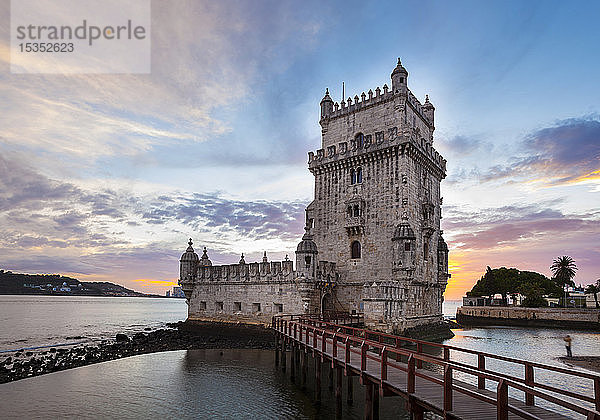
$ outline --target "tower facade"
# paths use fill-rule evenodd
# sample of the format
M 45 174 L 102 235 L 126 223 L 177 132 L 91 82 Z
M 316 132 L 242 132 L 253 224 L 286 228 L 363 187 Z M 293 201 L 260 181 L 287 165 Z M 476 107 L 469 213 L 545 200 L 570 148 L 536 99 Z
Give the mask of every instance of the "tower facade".
M 320 104 L 321 111 L 322 147 L 315 152 L 309 152 L 309 169 L 315 177 L 314 201 L 306 208 L 306 228 L 317 247 L 319 260 L 335 262 L 339 278 L 335 290 L 337 310 L 353 310 L 364 312 L 368 326 L 397 332 L 427 323 L 441 321 L 443 294 L 448 281 L 447 248 L 440 229 L 441 205 L 440 183 L 446 176 L 446 162 L 434 148 L 434 108 L 427 97 L 423 104 L 408 89 L 408 73 L 399 60 L 391 75 L 392 90 L 386 85 L 333 104 L 328 91 Z

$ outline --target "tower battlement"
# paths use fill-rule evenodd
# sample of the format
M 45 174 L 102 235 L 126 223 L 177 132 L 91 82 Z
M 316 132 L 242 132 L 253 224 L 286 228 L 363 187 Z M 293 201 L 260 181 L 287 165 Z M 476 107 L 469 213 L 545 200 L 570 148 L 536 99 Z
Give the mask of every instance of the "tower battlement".
M 387 132 L 381 131 L 380 136 L 375 135 L 379 133 L 370 133 L 365 135 L 362 146 L 355 139 L 328 146 L 327 149 L 319 149 L 313 152 L 308 152 L 308 164 L 311 171 L 321 166 L 332 163 L 340 162 L 341 163 L 354 164 L 360 155 L 365 155 L 363 159 L 368 159 L 368 154 L 381 152 L 390 147 L 396 146 L 402 148 L 401 152 L 408 152 L 409 150 L 426 158 L 442 172 L 444 179 L 446 172 L 446 166 L 447 162 L 431 144 L 423 137 L 418 137 L 420 133 L 416 130 L 406 127 L 400 133 L 397 127 L 390 127 Z M 357 158 L 347 160 L 349 158 Z
M 321 121 L 328 119 L 332 120 L 358 112 L 366 109 L 392 100 L 396 97 L 406 97 L 406 103 L 429 125 L 433 127 L 433 121 L 430 121 L 426 111 L 426 107 L 422 104 L 410 90 L 408 90 L 408 95 L 403 95 L 390 91 L 388 86 L 385 83 L 382 90 L 379 86 L 374 91 L 370 90 L 366 93 L 363 91 L 360 96 L 355 95 L 353 100 L 351 96 L 344 100 L 333 103 L 333 110 L 331 113 L 321 117 Z

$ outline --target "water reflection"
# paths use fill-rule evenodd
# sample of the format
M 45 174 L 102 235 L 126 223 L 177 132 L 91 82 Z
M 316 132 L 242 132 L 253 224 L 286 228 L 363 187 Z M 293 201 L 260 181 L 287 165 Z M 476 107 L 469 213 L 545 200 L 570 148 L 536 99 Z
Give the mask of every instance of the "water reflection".
M 274 367 L 274 353 L 266 350 L 187 350 L 143 355 L 117 360 L 0 385 L 0 392 L 3 397 L 3 418 L 55 418 L 59 417 L 100 418 L 250 418 L 273 419 L 288 418 L 309 419 L 318 418 L 328 419 L 336 417 L 334 390 L 328 388 L 329 365 L 323 364 L 322 401 L 319 406 L 313 403 L 314 383 L 314 366 L 310 356 L 306 390 L 301 390 L 299 384 L 291 383 L 289 375 Z M 363 417 L 364 392 L 356 377 L 352 378 L 354 386 L 354 405 L 346 405 L 346 377 L 343 377 L 343 419 L 359 419 Z M 398 397 L 380 399 L 380 418 L 408 418 L 403 401 Z

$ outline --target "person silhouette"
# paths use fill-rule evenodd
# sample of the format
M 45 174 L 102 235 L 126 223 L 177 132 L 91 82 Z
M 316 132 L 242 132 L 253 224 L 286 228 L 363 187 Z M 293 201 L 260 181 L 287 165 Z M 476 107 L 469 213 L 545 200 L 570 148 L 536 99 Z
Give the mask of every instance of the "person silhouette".
M 572 352 L 571 348 L 572 338 L 571 339 L 570 335 L 566 335 L 563 340 L 565 341 L 565 345 L 567 353 L 567 357 L 572 357 Z

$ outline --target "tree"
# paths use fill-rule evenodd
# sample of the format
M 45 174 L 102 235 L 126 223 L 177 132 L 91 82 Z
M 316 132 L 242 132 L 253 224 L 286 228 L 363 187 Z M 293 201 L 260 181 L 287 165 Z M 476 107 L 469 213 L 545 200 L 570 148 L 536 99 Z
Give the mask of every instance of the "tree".
M 574 260 L 569 256 L 562 256 L 553 260 L 553 262 L 550 268 L 554 276 L 554 280 L 556 281 L 558 285 L 565 289 L 565 305 L 566 307 L 567 294 L 567 290 L 569 286 L 574 287 L 574 283 L 572 279 L 575 277 L 575 272 L 577 271 L 577 267 Z
M 586 293 L 589 293 L 593 294 L 595 302 L 596 308 L 600 308 L 600 307 L 597 294 L 600 292 L 600 279 L 598 280 L 597 280 L 595 284 L 589 284 L 585 290 Z
M 534 282 L 529 282 L 521 285 L 521 293 L 526 296 L 521 305 L 525 307 L 542 307 L 549 306 L 547 302 L 543 297 L 543 289 L 538 283 Z

